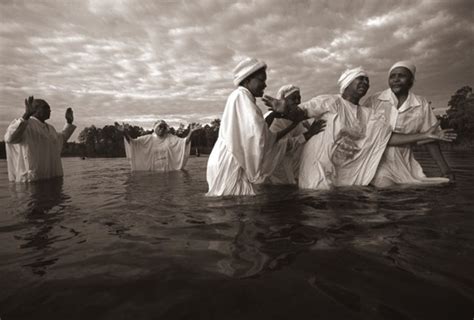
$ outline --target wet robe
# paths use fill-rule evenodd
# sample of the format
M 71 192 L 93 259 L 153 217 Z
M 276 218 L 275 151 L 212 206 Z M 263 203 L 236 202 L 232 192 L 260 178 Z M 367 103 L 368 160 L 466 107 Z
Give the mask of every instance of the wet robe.
M 397 110 L 398 101 L 391 89 L 387 89 L 368 98 L 365 105 L 381 116 L 395 133 L 413 134 L 427 131 L 431 127 L 436 124 L 437 120 L 427 100 L 410 92 L 406 100 L 401 107 Z M 440 183 L 449 182 L 449 179 L 440 177 L 431 178 L 427 178 L 423 172 L 421 165 L 415 159 L 411 145 L 406 145 L 402 146 L 391 146 L 387 147 L 382 158 L 374 178 L 372 184 L 379 187 L 383 187 L 395 184 L 409 184 Z
M 248 89 L 240 86 L 229 95 L 223 114 L 219 131 L 219 135 L 208 160 L 207 171 L 207 180 L 209 187 L 208 196 L 241 195 L 255 195 L 254 186 L 262 183 L 273 171 L 287 151 L 291 152 L 294 147 L 306 141 L 302 135 L 296 138 L 276 140 L 277 135 L 269 130 L 262 113 L 256 103 L 255 98 Z
M 32 116 L 27 121 L 22 118 L 12 121 L 7 130 L 5 136 L 8 171 L 8 176 L 10 181 L 21 182 L 29 182 L 63 176 L 63 170 L 61 160 L 61 152 L 63 145 L 70 137 L 77 126 L 70 124 L 66 124 L 61 133 L 57 132 L 54 127 L 47 123 L 44 123 Z
M 186 143 L 186 139 L 169 134 L 164 137 L 160 137 L 154 133 L 153 134 L 145 135 L 134 139 L 130 139 L 130 143 L 124 138 L 126 155 L 130 162 L 132 171 L 171 171 L 183 169 L 187 162 L 190 152 L 190 143 Z
M 286 153 L 280 163 L 266 181 L 266 183 L 275 184 L 297 184 L 301 153 L 304 145 L 303 142 L 295 147 L 292 151 Z M 281 118 L 275 118 L 270 127 L 270 131 L 276 133 L 286 128 L 292 124 L 292 121 Z M 307 131 L 303 123 L 299 123 L 295 128 L 281 139 L 286 139 L 295 138 L 303 134 Z M 270 112 L 265 115 L 266 118 L 271 112 Z M 312 121 L 307 120 L 309 124 Z
M 324 131 L 312 137 L 305 145 L 302 151 L 298 185 L 301 189 L 328 189 L 334 186 L 341 186 L 368 185 L 374 177 L 379 163 L 391 135 L 391 129 L 371 109 L 355 105 L 345 100 L 339 95 L 322 95 L 300 105 L 302 109 L 306 110 L 309 117 L 321 118 L 326 120 L 326 127 Z M 353 147 L 354 151 L 348 152 L 344 145 Z

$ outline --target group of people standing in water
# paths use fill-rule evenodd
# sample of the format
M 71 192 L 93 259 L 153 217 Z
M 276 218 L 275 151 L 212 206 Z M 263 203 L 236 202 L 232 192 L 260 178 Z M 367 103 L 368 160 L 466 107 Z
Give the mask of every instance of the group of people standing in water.
M 367 72 L 359 67 L 345 71 L 338 80 L 339 94 L 321 95 L 301 104 L 301 91 L 294 85 L 283 86 L 275 98 L 263 95 L 266 84 L 266 64 L 256 59 L 248 58 L 238 64 L 234 71 L 234 85 L 238 87 L 230 94 L 225 107 L 218 138 L 209 158 L 207 169 L 208 196 L 255 195 L 254 185 L 267 182 L 296 184 L 302 189 L 327 189 L 337 186 L 363 186 L 371 184 L 378 187 L 386 187 L 394 184 L 415 183 L 443 183 L 455 179 L 441 151 L 437 141 L 453 141 L 457 136 L 451 129 L 441 130 L 427 100 L 410 92 L 415 79 L 416 68 L 412 63 L 405 61 L 396 62 L 389 70 L 389 88 L 368 98 L 362 106 L 360 102 L 369 89 L 369 78 Z M 414 158 L 412 147 L 414 143 L 425 144 L 441 170 L 443 177 L 427 178 L 418 162 Z M 264 116 L 255 101 L 259 96 L 271 111 Z
M 441 129 L 428 101 L 424 98 L 414 94 L 411 90 L 415 80 L 416 67 L 408 61 L 397 62 L 389 69 L 388 83 L 390 88 L 368 97 L 362 105 L 361 100 L 369 90 L 369 77 L 367 72 L 360 67 L 345 71 L 338 80 L 339 94 L 321 95 L 302 103 L 300 90 L 296 85 L 290 84 L 282 86 L 275 97 L 264 96 L 267 76 L 265 62 L 252 58 L 246 58 L 235 67 L 233 83 L 236 88 L 228 97 L 221 120 L 218 138 L 208 159 L 206 176 L 209 187 L 207 196 L 232 196 L 255 195 L 255 185 L 266 183 L 277 184 L 294 184 L 303 189 L 327 189 L 339 186 L 367 186 L 385 187 L 397 184 L 428 184 L 454 181 L 454 175 L 441 152 L 438 141 L 453 141 L 457 135 L 450 129 Z M 25 100 L 25 114 L 19 119 L 12 122 L 5 136 L 8 164 L 9 180 L 19 182 L 25 182 L 62 176 L 60 153 L 63 142 L 69 138 L 74 130 L 72 110 L 66 112 L 67 123 L 61 134 L 44 121 L 49 118 L 50 108 L 44 100 L 31 98 Z M 130 160 L 132 170 L 166 171 L 183 169 L 189 156 L 191 133 L 201 128 L 191 124 L 188 136 L 182 139 L 170 134 L 166 122 L 160 121 L 155 124 L 153 133 L 134 139 L 127 133 L 127 126 L 116 124 L 117 129 L 123 133 L 127 156 Z M 427 178 L 413 154 L 412 144 L 424 144 L 440 169 L 442 177 Z M 264 115 L 256 103 L 256 98 L 261 98 L 270 111 Z

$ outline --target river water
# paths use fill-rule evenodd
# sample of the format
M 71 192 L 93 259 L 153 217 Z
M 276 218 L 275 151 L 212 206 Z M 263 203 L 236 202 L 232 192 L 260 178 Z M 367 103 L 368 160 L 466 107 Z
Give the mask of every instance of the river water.
M 403 186 L 379 190 L 372 188 L 343 188 L 323 192 L 298 190 L 293 187 L 264 186 L 260 196 L 212 199 L 204 197 L 207 187 L 205 177 L 206 157 L 190 158 L 185 172 L 131 174 L 126 159 L 63 159 L 65 178 L 27 185 L 8 183 L 6 161 L 0 161 L 0 319 L 353 319 L 472 319 L 474 312 L 474 153 L 453 152 L 446 155 L 458 175 L 456 184 L 420 187 Z M 428 175 L 436 174 L 435 164 L 425 153 L 418 153 Z

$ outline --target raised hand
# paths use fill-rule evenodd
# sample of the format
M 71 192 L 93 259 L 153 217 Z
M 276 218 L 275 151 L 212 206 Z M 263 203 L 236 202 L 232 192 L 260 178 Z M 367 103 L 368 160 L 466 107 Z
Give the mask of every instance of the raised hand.
M 119 124 L 118 122 L 114 122 L 114 125 L 116 129 L 117 130 L 122 133 L 123 133 L 128 129 L 128 125 L 123 124 L 125 123 Z
M 26 120 L 34 114 L 35 110 L 33 106 L 34 97 L 33 96 L 29 96 L 26 100 L 25 98 L 25 112 L 22 118 Z
M 315 135 L 321 132 L 325 129 L 326 125 L 326 120 L 320 119 L 319 120 L 315 120 L 310 126 L 304 126 L 307 128 L 307 132 L 304 133 L 304 136 L 306 140 L 308 140 Z
M 308 129 L 308 133 L 309 132 L 313 135 L 315 135 L 323 131 L 325 131 L 324 130 L 326 126 L 326 120 L 320 119 L 315 121 L 314 121 Z
M 201 124 L 192 123 L 192 125 L 191 123 L 189 127 L 190 129 L 190 133 L 191 133 L 198 130 L 202 129 L 202 128 Z
M 285 99 L 277 99 L 267 95 L 264 95 L 262 99 L 262 100 L 267 107 L 272 110 L 278 113 L 285 114 L 287 114 L 288 110 L 288 108 L 287 103 Z
M 439 121 L 429 129 L 425 134 L 427 135 L 427 139 L 439 140 L 443 141 L 450 142 L 454 141 L 457 137 L 457 135 L 454 131 L 454 129 L 443 129 L 439 130 L 440 123 Z
M 65 114 L 65 118 L 68 124 L 72 124 L 74 120 L 74 117 L 72 108 L 68 107 Z

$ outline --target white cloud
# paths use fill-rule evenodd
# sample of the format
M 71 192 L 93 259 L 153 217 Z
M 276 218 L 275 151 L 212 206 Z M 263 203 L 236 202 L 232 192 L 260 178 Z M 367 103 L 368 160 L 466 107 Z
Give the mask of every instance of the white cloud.
M 457 87 L 471 84 L 468 70 L 473 70 L 472 53 L 474 26 L 469 15 L 470 0 L 456 0 L 448 5 L 443 2 L 402 0 L 395 2 L 363 1 L 342 2 L 298 1 L 275 0 L 269 1 L 124 1 L 114 0 L 68 1 L 60 2 L 51 0 L 31 3 L 0 4 L 2 12 L 0 27 L 0 65 L 2 72 L 0 79 L 0 111 L 2 119 L 13 119 L 21 114 L 23 98 L 32 94 L 46 99 L 53 107 L 53 125 L 61 126 L 63 122 L 62 108 L 70 104 L 74 105 L 77 121 L 81 126 L 109 124 L 115 118 L 129 119 L 143 115 L 160 115 L 184 121 L 220 117 L 227 96 L 232 90 L 232 69 L 241 58 L 253 55 L 269 63 L 267 93 L 274 93 L 283 84 L 294 83 L 302 88 L 304 98 L 337 90 L 335 82 L 344 68 L 362 65 L 370 71 L 372 92 L 386 88 L 386 71 L 393 62 L 402 59 L 413 59 L 419 70 L 416 92 L 429 96 L 437 106 L 443 106 Z M 0 131 L 5 131 L 5 123 L 0 123 Z

